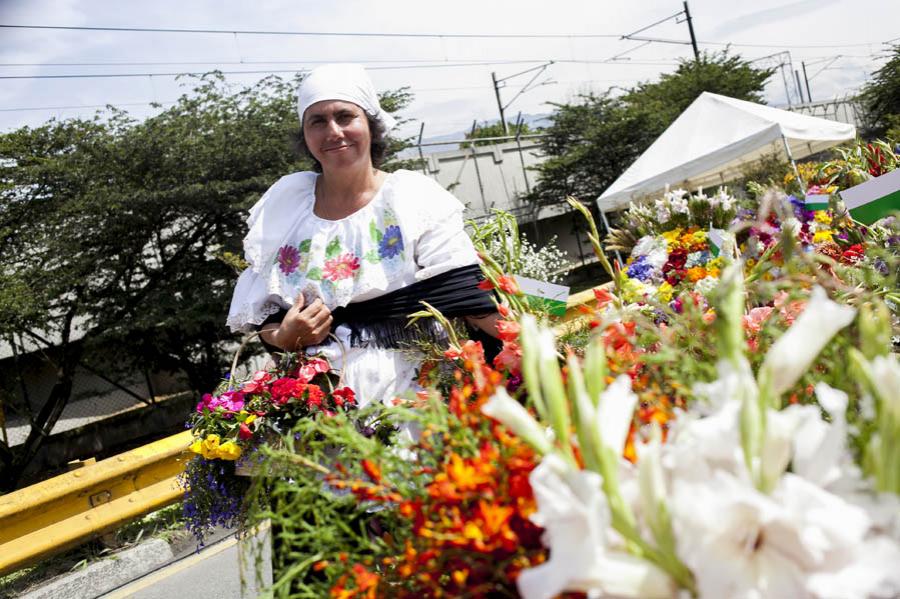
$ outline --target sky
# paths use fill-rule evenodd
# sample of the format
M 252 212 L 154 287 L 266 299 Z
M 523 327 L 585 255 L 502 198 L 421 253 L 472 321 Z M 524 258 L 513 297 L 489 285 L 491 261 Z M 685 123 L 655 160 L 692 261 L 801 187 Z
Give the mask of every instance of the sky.
M 585 91 L 616 91 L 676 69 L 677 61 L 693 56 L 690 44 L 634 41 L 620 38 L 683 11 L 680 0 L 613 0 L 455 0 L 436 2 L 401 0 L 286 0 L 226 1 L 0 0 L 0 25 L 19 25 L 222 30 L 227 33 L 133 32 L 0 28 L 0 131 L 39 125 L 51 118 L 91 117 L 102 105 L 113 104 L 140 118 L 155 114 L 154 101 L 166 106 L 186 91 L 186 82 L 168 74 L 214 70 L 265 72 L 226 75 L 233 86 L 249 85 L 269 72 L 307 69 L 326 62 L 363 62 L 379 91 L 408 86 L 415 99 L 402 115 L 412 120 L 397 132 L 402 135 L 417 135 L 423 122 L 425 138 L 467 130 L 474 123 L 499 118 L 491 73 L 504 80 L 500 94 L 510 121 L 519 113 L 538 114 L 552 112 L 552 102 L 569 102 Z M 883 61 L 891 42 L 900 43 L 900 1 L 871 0 L 864 5 L 848 0 L 758 0 L 754 3 L 725 0 L 690 0 L 689 7 L 700 50 L 721 50 L 731 43 L 731 51 L 751 60 L 788 51 L 795 70 L 805 61 L 814 102 L 851 95 Z M 687 24 L 672 18 L 637 35 L 683 42 L 690 40 Z M 786 105 L 785 82 L 778 72 L 765 90 L 769 105 Z M 248 31 L 326 33 L 376 33 L 380 36 L 252 34 Z M 33 78 L 40 75 L 140 74 L 136 77 L 78 78 Z M 532 88 L 515 97 L 537 72 L 521 73 L 555 60 L 539 74 Z M 789 82 L 792 102 L 798 101 L 793 83 Z

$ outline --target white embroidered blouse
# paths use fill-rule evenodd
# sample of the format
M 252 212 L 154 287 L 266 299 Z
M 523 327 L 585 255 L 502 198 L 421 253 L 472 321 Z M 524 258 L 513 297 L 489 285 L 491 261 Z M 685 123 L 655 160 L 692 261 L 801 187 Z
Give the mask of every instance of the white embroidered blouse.
M 314 215 L 316 173 L 300 172 L 280 178 L 249 212 L 249 231 L 244 240 L 245 258 L 251 265 L 238 277 L 227 322 L 232 331 L 251 331 L 273 313 L 290 307 L 301 293 L 308 303 L 319 296 L 330 310 L 355 302 L 371 299 L 413 283 L 478 261 L 477 255 L 463 227 L 463 205 L 435 181 L 416 172 L 401 170 L 389 174 L 376 195 L 363 208 L 340 220 L 326 220 Z M 413 380 L 418 363 L 397 350 L 366 347 L 350 348 L 347 327 L 338 327 L 335 332 L 344 347 L 332 342 L 306 350 L 324 352 L 335 367 L 343 370 L 343 381 L 356 391 L 361 406 L 376 399 L 386 402 L 414 387 Z

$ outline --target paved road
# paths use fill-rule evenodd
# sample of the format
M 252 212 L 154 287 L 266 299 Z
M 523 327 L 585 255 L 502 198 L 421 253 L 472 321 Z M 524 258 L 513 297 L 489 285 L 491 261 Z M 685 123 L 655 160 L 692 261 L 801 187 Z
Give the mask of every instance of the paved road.
M 255 578 L 252 548 L 253 539 L 237 541 L 233 535 L 203 549 L 200 553 L 187 556 L 163 568 L 150 573 L 124 586 L 101 596 L 104 599 L 122 599 L 126 598 L 149 599 L 179 599 L 183 598 L 198 599 L 212 598 L 219 599 L 238 599 L 255 597 L 260 593 Z M 256 537 L 265 547 L 262 558 L 264 565 L 263 587 L 271 584 L 271 561 L 267 528 Z M 241 588 L 241 571 L 245 577 L 245 589 Z

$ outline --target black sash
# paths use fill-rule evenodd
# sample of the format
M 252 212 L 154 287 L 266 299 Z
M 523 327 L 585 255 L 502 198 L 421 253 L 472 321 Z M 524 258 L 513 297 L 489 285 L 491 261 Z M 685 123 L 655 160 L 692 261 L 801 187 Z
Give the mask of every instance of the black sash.
M 424 335 L 434 338 L 437 332 L 434 326 L 407 327 L 409 315 L 425 308 L 420 302 L 426 301 L 448 318 L 473 315 L 485 315 L 496 311 L 492 292 L 477 288 L 483 277 L 480 266 L 476 264 L 457 268 L 372 299 L 336 308 L 332 313 L 333 321 L 332 330 L 343 323 L 351 330 L 351 347 L 399 348 Z M 288 311 L 284 309 L 268 317 L 262 325 L 281 322 Z M 476 335 L 472 337 L 482 341 L 486 348 L 490 337 Z M 273 353 L 283 351 L 264 343 L 267 349 Z

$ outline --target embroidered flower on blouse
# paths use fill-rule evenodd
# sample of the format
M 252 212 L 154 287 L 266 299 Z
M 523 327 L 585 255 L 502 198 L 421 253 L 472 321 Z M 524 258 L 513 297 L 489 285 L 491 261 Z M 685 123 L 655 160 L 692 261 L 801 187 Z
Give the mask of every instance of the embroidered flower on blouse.
M 399 226 L 395 225 L 387 226 L 379 245 L 379 254 L 381 258 L 392 258 L 400 253 L 404 248 L 403 240 Z
M 323 274 L 324 278 L 335 282 L 344 279 L 353 277 L 355 272 L 360 268 L 360 263 L 359 258 L 350 253 L 345 253 L 335 258 L 326 260 L 324 265 Z
M 285 245 L 279 249 L 277 259 L 281 271 L 286 275 L 290 274 L 298 268 L 300 260 L 300 255 L 298 250 L 296 247 L 289 245 Z

